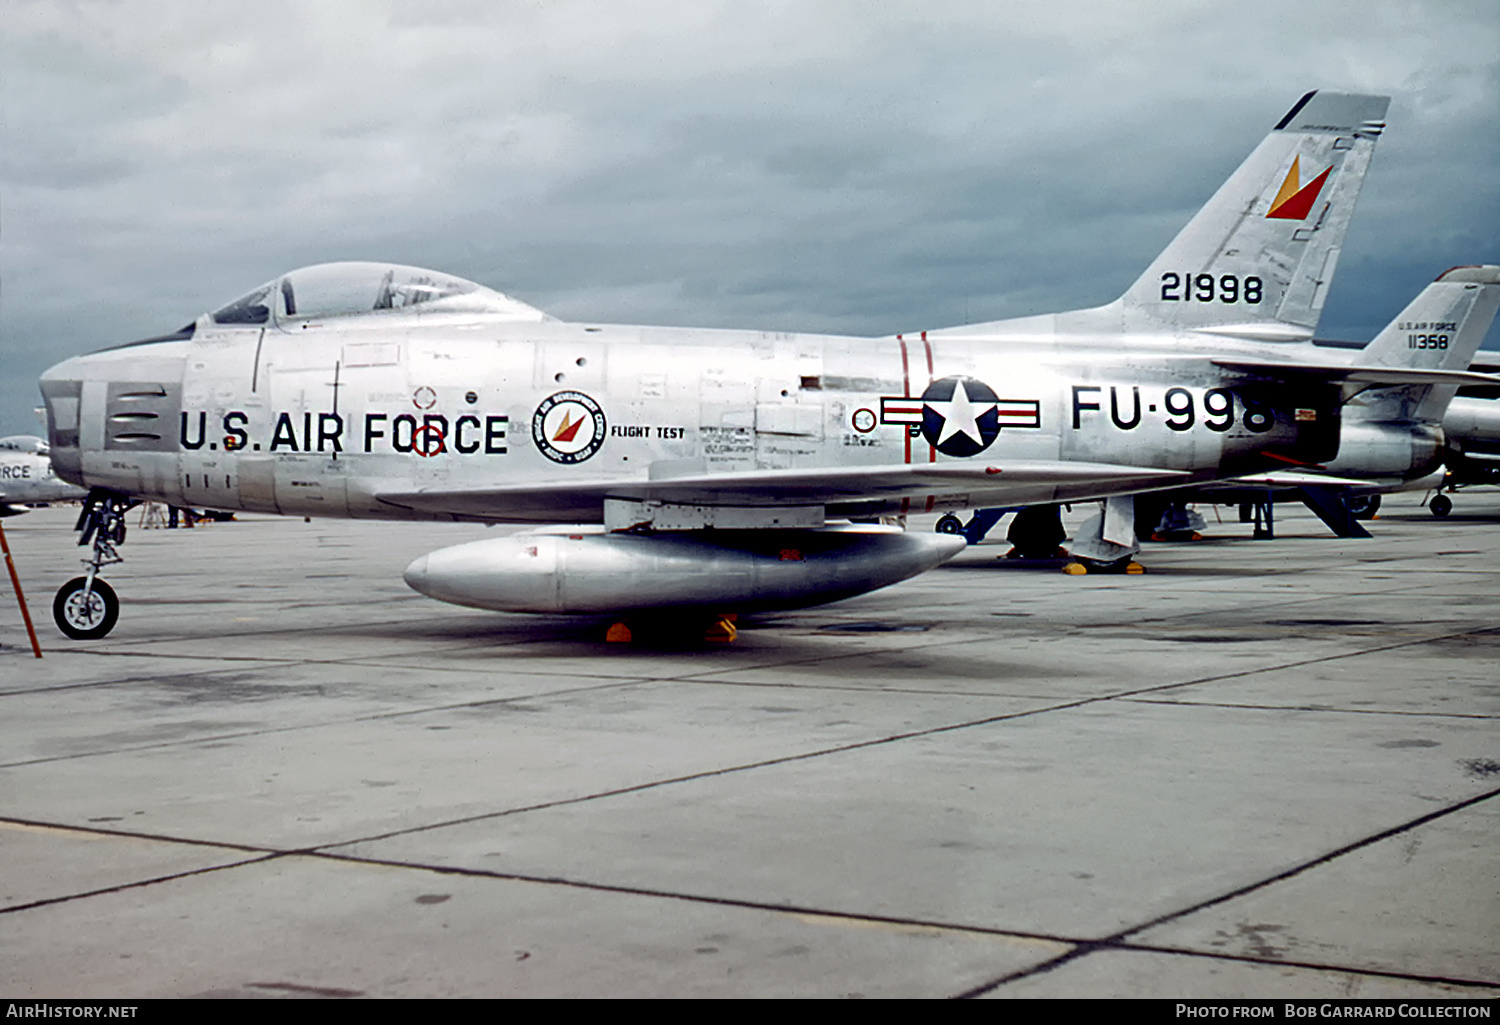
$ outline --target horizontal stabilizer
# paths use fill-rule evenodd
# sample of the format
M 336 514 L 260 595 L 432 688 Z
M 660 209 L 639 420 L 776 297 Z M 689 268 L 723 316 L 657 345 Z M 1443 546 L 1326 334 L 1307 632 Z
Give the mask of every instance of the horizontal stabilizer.
M 1266 378 L 1283 379 L 1290 377 L 1317 378 L 1325 381 L 1382 386 L 1420 385 L 1500 385 L 1500 376 L 1466 371 L 1341 364 L 1319 364 L 1291 361 L 1236 359 L 1213 359 L 1214 366 Z
M 1247 487 L 1262 487 L 1270 489 L 1287 489 L 1309 486 L 1369 488 L 1370 481 L 1324 474 L 1284 471 L 1274 471 L 1269 473 L 1247 475 L 1198 486 L 1203 490 L 1211 491 L 1217 488 L 1238 490 Z

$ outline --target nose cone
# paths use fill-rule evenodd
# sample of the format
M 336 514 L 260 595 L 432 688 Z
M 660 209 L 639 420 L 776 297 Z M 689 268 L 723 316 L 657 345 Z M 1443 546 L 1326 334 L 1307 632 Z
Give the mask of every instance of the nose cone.
M 967 539 L 960 535 L 938 534 L 934 533 L 930 535 L 922 534 L 913 535 L 919 538 L 926 549 L 931 552 L 935 560 L 931 565 L 935 566 L 950 559 L 966 548 L 968 544 Z
M 402 575 L 407 585 L 417 592 L 432 597 L 428 585 L 429 555 L 424 555 L 411 562 Z
M 76 485 L 107 487 L 133 494 L 152 493 L 153 481 L 166 470 L 160 465 L 176 457 L 183 373 L 188 344 L 186 333 L 127 345 L 65 360 L 49 368 L 38 381 L 47 408 L 49 441 L 56 475 Z M 123 464 L 85 457 L 109 451 L 125 454 L 129 462 Z M 117 473 L 122 464 L 130 467 Z M 142 472 L 141 466 L 155 467 Z
M 484 539 L 437 550 L 414 560 L 403 573 L 406 584 L 420 593 L 438 600 L 470 607 L 500 611 L 557 612 L 557 538 L 520 536 Z

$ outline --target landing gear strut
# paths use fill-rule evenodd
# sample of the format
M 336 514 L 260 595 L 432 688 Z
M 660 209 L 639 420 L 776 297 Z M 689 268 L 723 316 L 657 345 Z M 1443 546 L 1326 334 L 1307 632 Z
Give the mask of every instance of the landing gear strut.
M 113 589 L 97 576 L 103 567 L 124 561 L 117 553 L 116 546 L 123 543 L 126 531 L 125 514 L 138 503 L 116 493 L 97 489 L 90 492 L 75 528 L 80 532 L 79 546 L 92 545 L 91 557 L 82 561 L 87 573 L 71 580 L 58 591 L 52 604 L 55 623 L 65 635 L 76 640 L 95 640 L 105 637 L 115 626 L 119 612 L 119 601 Z
M 1127 495 L 1108 498 L 1103 502 L 1100 513 L 1086 521 L 1077 531 L 1069 550 L 1074 560 L 1064 567 L 1064 572 L 1071 575 L 1105 572 L 1136 574 L 1145 572 L 1144 567 L 1133 559 L 1141 547 L 1136 528 L 1135 497 Z

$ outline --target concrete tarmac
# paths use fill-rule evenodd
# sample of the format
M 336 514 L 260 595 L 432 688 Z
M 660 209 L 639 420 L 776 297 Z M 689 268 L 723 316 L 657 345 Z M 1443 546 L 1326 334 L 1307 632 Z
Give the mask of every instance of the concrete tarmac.
M 51 592 L 79 571 L 70 509 L 43 510 L 3 522 L 46 650 L 34 660 L 7 584 L 0 596 L 0 996 L 13 997 L 863 996 L 868 997 L 1496 997 L 1500 989 L 1500 495 L 1469 491 L 1442 522 L 1408 496 L 1388 496 L 1372 540 L 1339 541 L 1306 512 L 1279 508 L 1276 542 L 1251 541 L 1248 525 L 1210 522 L 1206 541 L 1146 546 L 1147 576 L 1073 576 L 998 560 L 1005 544 L 972 547 L 950 565 L 885 591 L 814 610 L 743 620 L 736 644 L 603 644 L 601 621 L 494 614 L 441 605 L 406 589 L 400 571 L 422 552 L 485 535 L 485 527 L 248 518 L 189 531 L 134 528 L 108 578 L 125 603 L 118 628 L 103 642 L 68 642 L 50 623 Z

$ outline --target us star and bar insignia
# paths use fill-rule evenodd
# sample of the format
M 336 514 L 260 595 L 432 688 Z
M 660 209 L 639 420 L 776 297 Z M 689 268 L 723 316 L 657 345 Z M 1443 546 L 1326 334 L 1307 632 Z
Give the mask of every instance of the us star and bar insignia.
M 983 382 L 965 376 L 951 376 L 931 382 L 920 397 L 881 397 L 881 424 L 918 428 L 927 441 L 943 454 L 958 457 L 972 456 L 989 448 L 1004 427 L 1037 428 L 1041 426 L 1040 401 L 1024 399 L 1001 399 Z

